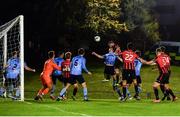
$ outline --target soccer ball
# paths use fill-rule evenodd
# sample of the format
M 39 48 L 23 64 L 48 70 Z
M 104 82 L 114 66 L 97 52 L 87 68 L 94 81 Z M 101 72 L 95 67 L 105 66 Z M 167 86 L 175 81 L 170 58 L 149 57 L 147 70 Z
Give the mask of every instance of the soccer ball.
M 101 40 L 100 36 L 95 36 L 94 39 L 94 41 L 99 42 Z

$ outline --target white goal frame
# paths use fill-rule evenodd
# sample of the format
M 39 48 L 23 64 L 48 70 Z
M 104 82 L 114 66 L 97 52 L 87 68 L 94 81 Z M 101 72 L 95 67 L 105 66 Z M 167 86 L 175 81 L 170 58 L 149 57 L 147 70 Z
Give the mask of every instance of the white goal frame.
M 20 93 L 21 95 L 20 100 L 23 101 L 24 101 L 24 17 L 25 16 L 21 15 L 17 17 L 12 20 L 1 26 L 0 27 L 2 27 L 9 23 L 11 24 L 8 26 L 0 32 L 0 38 L 3 38 L 3 61 L 4 59 L 3 64 L 4 68 L 7 63 L 7 50 L 8 50 L 7 46 L 8 48 L 7 43 L 7 35 L 8 31 L 14 26 L 14 23 L 15 25 L 18 21 L 19 25 L 19 37 L 20 35 L 19 39 L 20 37 L 19 41 L 20 39 L 19 45 L 20 43 L 20 50 L 19 48 L 20 54 L 20 66 L 21 64 L 20 71 Z

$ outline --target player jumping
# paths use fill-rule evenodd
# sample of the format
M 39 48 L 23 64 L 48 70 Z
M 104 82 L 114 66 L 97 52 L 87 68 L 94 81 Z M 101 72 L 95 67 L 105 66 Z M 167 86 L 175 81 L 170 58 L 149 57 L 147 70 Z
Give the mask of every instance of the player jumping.
M 117 86 L 117 81 L 115 75 L 115 70 L 114 66 L 116 59 L 119 59 L 121 61 L 123 60 L 116 55 L 115 54 L 113 50 L 113 48 L 109 48 L 109 53 L 108 53 L 104 55 L 103 56 L 98 54 L 94 52 L 92 52 L 92 56 L 93 55 L 101 59 L 104 59 L 105 68 L 104 71 L 104 75 L 106 80 L 107 78 L 108 77 L 113 79 L 113 85 L 112 83 L 113 89 L 114 90 L 118 93 L 119 97 L 119 99 L 121 99 L 121 95 L 122 97 L 120 90 Z

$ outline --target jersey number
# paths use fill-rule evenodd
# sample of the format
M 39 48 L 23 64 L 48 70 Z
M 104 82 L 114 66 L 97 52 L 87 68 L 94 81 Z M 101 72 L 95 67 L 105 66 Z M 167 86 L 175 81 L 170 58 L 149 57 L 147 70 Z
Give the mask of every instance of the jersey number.
M 130 54 L 126 54 L 125 60 L 132 61 L 133 55 Z
M 75 60 L 74 65 L 76 68 L 78 65 L 78 60 L 79 59 Z
M 169 64 L 169 58 L 167 57 L 162 57 L 163 66 L 164 65 Z

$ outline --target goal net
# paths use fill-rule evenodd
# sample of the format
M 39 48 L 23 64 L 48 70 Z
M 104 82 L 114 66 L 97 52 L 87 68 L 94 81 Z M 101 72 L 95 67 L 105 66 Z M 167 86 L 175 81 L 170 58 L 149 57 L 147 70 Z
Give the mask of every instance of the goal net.
M 4 98 L 8 98 L 17 99 L 23 101 L 24 99 L 24 35 L 23 16 L 21 15 L 17 17 L 1 26 L 0 27 L 0 96 Z M 17 58 L 16 56 L 17 53 Z

